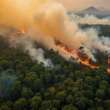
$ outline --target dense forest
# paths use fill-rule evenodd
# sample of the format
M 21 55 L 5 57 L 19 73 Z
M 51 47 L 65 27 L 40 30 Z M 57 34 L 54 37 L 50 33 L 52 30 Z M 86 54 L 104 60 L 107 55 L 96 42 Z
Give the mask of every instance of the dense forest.
M 73 62 L 67 61 L 65 60 L 56 53 L 58 52 L 54 52 L 51 50 L 46 50 L 45 48 L 45 56 L 46 58 L 50 58 L 54 64 L 54 68 L 44 67 L 43 63 L 39 64 L 35 61 L 36 62 L 32 61 L 30 57 L 18 47 L 19 48 L 14 48 L 10 47 L 6 39 L 2 38 L 2 36 L 0 36 L 0 110 L 110 110 L 110 76 L 107 74 L 106 69 L 106 56 L 100 53 L 97 57 L 100 61 L 100 68 L 95 70 L 82 66 Z

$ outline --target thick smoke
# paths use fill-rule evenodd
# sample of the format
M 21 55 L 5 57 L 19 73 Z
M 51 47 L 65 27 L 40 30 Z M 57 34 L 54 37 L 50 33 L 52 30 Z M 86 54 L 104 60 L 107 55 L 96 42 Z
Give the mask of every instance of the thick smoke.
M 24 47 L 26 51 L 27 49 L 29 53 L 32 58 L 36 57 L 37 61 L 38 60 L 40 59 L 40 62 L 43 62 L 45 60 L 45 64 L 47 65 L 48 60 L 45 59 L 44 58 L 41 54 L 39 59 L 39 54 L 36 52 L 39 51 L 34 48 L 32 50 L 33 45 L 29 43 L 31 40 L 42 44 L 43 45 L 47 48 L 50 49 L 52 49 L 59 52 L 62 56 L 68 59 L 66 55 L 63 55 L 63 54 L 56 44 L 56 41 L 58 41 L 67 46 L 76 50 L 80 48 L 82 45 L 86 48 L 85 51 L 88 56 L 92 59 L 95 60 L 93 53 L 96 51 L 94 50 L 99 50 L 103 52 L 107 51 L 109 54 L 110 49 L 110 45 L 108 45 L 108 41 L 110 41 L 110 39 L 109 38 L 107 42 L 106 39 L 107 38 L 99 38 L 96 30 L 90 29 L 84 32 L 78 26 L 76 22 L 70 20 L 70 19 L 66 13 L 66 11 L 64 7 L 60 4 L 52 0 L 51 1 L 47 0 L 40 0 L 42 1 L 36 0 L 26 0 L 28 1 L 22 0 L 1 0 L 0 3 L 0 24 L 19 29 L 24 29 L 26 30 L 25 34 L 29 36 L 29 38 L 27 36 L 27 39 L 32 39 L 28 42 L 26 41 L 27 42 L 24 41 L 25 46 Z M 41 51 L 40 49 L 40 53 L 44 53 Z M 26 35 L 25 38 L 26 39 Z
M 110 25 L 110 19 L 108 18 L 99 18 L 93 15 L 88 15 L 88 14 L 83 17 L 73 14 L 70 15 L 70 16 L 72 20 L 80 24 L 84 24 L 95 25 Z
M 24 51 L 25 51 L 29 54 L 33 61 L 35 60 L 39 62 L 37 63 L 41 63 L 42 62 L 43 63 L 45 67 L 53 67 L 53 65 L 50 59 L 46 59 L 44 56 L 44 50 L 41 48 L 36 48 L 32 40 L 29 38 L 28 39 L 24 37 L 25 38 L 16 39 L 14 43 L 16 43 L 13 45 L 21 45 L 22 46 Z
M 21 50 L 29 54 L 29 55 L 32 59 L 33 61 L 37 61 L 39 63 L 43 63 L 45 67 L 53 67 L 53 65 L 50 59 L 46 59 L 44 55 L 44 50 L 42 48 L 38 48 L 37 45 L 36 46 L 34 42 L 30 37 L 29 38 L 27 33 L 25 33 L 19 32 L 18 30 L 11 28 L 2 26 L 0 29 L 0 34 L 1 36 L 6 38 L 9 42 L 10 46 L 15 48 L 19 47 L 17 48 L 21 48 Z

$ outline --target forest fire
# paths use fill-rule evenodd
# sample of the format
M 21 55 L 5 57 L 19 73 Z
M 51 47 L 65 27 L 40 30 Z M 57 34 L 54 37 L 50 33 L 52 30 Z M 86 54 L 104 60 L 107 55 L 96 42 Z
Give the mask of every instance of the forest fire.
M 25 28 L 21 28 L 19 31 L 23 34 L 27 33 L 26 32 L 26 29 Z
M 79 60 L 80 64 L 87 66 L 92 69 L 95 69 L 100 68 L 96 65 L 98 64 L 93 64 L 91 61 L 91 59 L 87 58 L 83 60 L 79 57 Z
M 110 75 L 110 54 L 108 57 L 108 64 L 107 71 Z
M 61 44 L 58 40 L 56 43 L 58 51 L 61 55 L 66 56 L 69 58 L 71 58 L 75 60 L 78 59 L 77 51 L 74 49 L 69 48 L 62 43 Z
M 26 28 L 21 28 L 17 30 L 17 34 L 26 34 L 27 30 Z
M 22 49 L 28 51 L 26 50 L 30 51 L 28 53 L 32 59 L 36 60 L 41 63 L 48 65 L 51 65 L 48 63 L 48 59 L 45 59 L 45 57 L 43 49 L 39 49 L 34 46 L 35 42 L 39 44 L 44 46 L 47 49 L 51 49 L 59 52 L 59 53 L 63 58 L 68 59 L 66 60 L 71 59 L 76 62 L 82 65 L 84 65 L 92 69 L 97 69 L 99 66 L 98 67 L 96 63 L 97 63 L 95 58 L 94 53 L 97 54 L 97 50 L 105 54 L 106 50 L 108 53 L 110 49 L 109 41 L 110 43 L 110 39 L 105 37 L 101 38 L 103 37 L 98 36 L 99 34 L 96 29 L 90 29 L 92 28 L 85 30 L 81 29 L 79 25 L 75 21 L 71 21 L 70 18 L 67 13 L 65 8 L 59 3 L 55 1 L 51 0 L 45 0 L 45 2 L 38 0 L 30 0 L 26 1 L 20 0 L 8 0 L 11 2 L 7 2 L 7 0 L 2 0 L 0 4 L 1 5 L 0 16 L 0 25 L 5 25 L 9 27 L 14 28 L 11 32 L 13 32 L 6 37 L 9 39 L 11 45 L 15 47 L 22 44 Z M 107 70 L 110 74 L 110 57 L 108 60 L 108 70 Z M 16 5 L 11 5 L 14 4 Z
M 92 69 L 97 69 L 98 67 L 95 61 L 95 64 L 87 55 L 80 52 L 80 49 L 77 50 L 69 48 L 62 43 L 61 42 L 57 42 L 56 44 L 59 51 L 60 53 L 60 51 L 67 56 L 68 56 L 68 58 L 72 59 L 81 64 L 82 65 L 86 66 Z

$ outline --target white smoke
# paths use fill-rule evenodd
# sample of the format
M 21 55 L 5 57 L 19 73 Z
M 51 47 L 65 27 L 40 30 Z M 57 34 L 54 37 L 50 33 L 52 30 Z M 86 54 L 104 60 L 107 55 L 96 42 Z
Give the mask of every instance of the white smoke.
M 72 20 L 79 24 L 83 24 L 96 25 L 110 25 L 110 19 L 106 17 L 107 18 L 99 18 L 93 15 L 88 15 L 88 14 L 83 17 L 73 14 L 70 15 L 71 20 Z
M 78 27 L 76 19 L 76 20 L 71 21 L 66 12 L 65 8 L 60 4 L 54 1 L 45 0 L 45 2 L 43 2 L 43 3 L 37 0 L 33 2 L 32 0 L 27 0 L 31 2 L 31 3 L 29 6 L 28 3 L 25 7 L 17 5 L 17 4 L 12 7 L 13 6 L 9 7 L 8 8 L 9 4 L 7 4 L 6 0 L 2 0 L 2 2 L 0 1 L 1 5 L 3 3 L 2 8 L 0 11 L 0 13 L 2 20 L 0 20 L 0 23 L 3 25 L 8 25 L 8 26 L 17 28 L 17 29 L 25 27 L 27 31 L 26 32 L 29 37 L 27 37 L 28 40 L 28 38 L 41 44 L 45 46 L 46 48 L 56 50 L 54 51 L 58 51 L 62 56 L 67 57 L 69 56 L 63 55 L 61 54 L 63 54 L 56 44 L 56 41 L 59 41 L 70 48 L 71 48 L 74 50 L 76 50 L 80 48 L 80 46 L 84 45 L 86 54 L 93 60 L 95 60 L 94 53 L 95 50 L 98 50 L 103 52 L 107 51 L 109 54 L 110 49 L 110 45 L 108 43 L 110 40 L 109 38 L 100 38 L 97 33 L 97 31 L 93 29 L 88 29 L 90 30 L 83 31 Z M 50 60 L 44 58 L 43 53 L 41 49 L 40 50 L 35 49 L 30 41 L 26 41 L 24 42 L 25 46 L 24 45 L 25 50 L 28 50 L 28 52 L 32 58 L 34 58 L 40 62 L 42 62 L 46 65 L 50 64 Z M 12 11 L 15 15 L 11 16 L 9 15 Z M 101 23 L 102 22 L 101 21 L 97 21 L 97 23 Z M 20 10 L 24 10 L 25 8 L 25 13 Z M 9 0 L 14 2 L 17 0 Z M 13 9 L 17 7 L 15 6 L 19 7 L 15 10 Z M 4 10 L 3 6 L 5 6 L 5 8 Z M 6 10 L 6 9 L 8 9 L 8 13 Z M 105 21 L 103 21 L 103 25 L 105 22 Z M 109 21 L 107 21 L 107 25 Z M 16 37 L 14 38 L 18 40 Z M 22 1 L 19 2 L 22 3 Z M 91 18 L 94 19 L 94 17 Z M 96 17 L 95 20 L 97 20 Z M 107 39 L 108 41 L 108 42 L 106 41 Z
M 16 45 L 21 45 L 24 51 L 28 53 L 34 62 L 35 60 L 39 63 L 43 63 L 45 67 L 53 67 L 53 65 L 50 59 L 46 59 L 44 56 L 44 50 L 41 48 L 36 48 L 34 44 L 31 40 L 32 39 L 27 38 L 29 39 L 25 38 L 18 39 L 20 38 L 16 39 L 15 44 Z
M 28 37 L 28 34 L 27 33 L 25 34 L 22 33 L 17 31 L 17 30 L 12 28 L 6 27 L 1 27 L 0 30 L 0 35 L 5 38 L 8 39 L 8 40 L 10 44 L 10 46 L 15 48 L 20 47 L 21 49 L 22 50 L 27 53 L 28 53 L 30 57 L 31 57 L 33 61 L 37 61 L 39 63 L 43 63 L 45 67 L 53 67 L 53 64 L 50 59 L 45 58 L 44 51 L 42 48 L 38 48 L 37 45 L 34 45 L 34 41 Z

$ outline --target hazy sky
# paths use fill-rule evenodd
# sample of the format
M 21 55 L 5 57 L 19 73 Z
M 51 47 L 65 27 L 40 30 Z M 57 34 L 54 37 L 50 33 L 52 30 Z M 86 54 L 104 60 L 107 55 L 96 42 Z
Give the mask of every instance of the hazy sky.
M 65 7 L 69 9 L 75 10 L 79 10 L 89 7 L 89 6 L 102 7 L 106 9 L 110 9 L 110 0 L 56 0 L 59 1 L 64 4 Z

